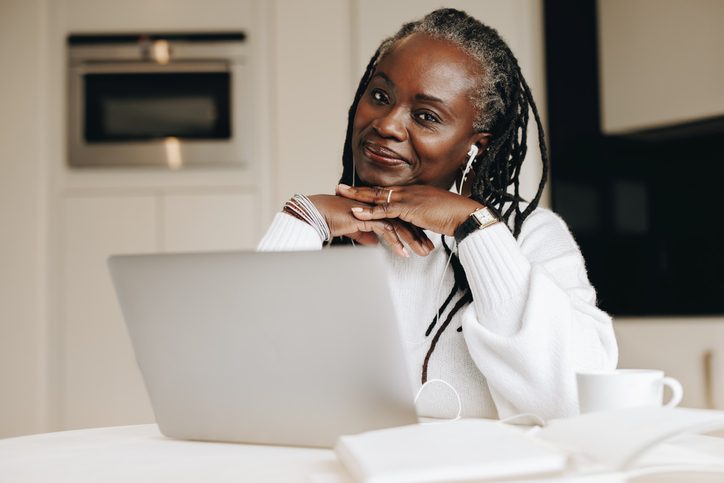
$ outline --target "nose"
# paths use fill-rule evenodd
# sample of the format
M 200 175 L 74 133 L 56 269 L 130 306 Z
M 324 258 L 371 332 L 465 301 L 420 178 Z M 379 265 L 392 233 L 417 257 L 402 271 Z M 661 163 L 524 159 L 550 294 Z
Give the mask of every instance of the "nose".
M 403 141 L 407 139 L 406 119 L 406 115 L 401 106 L 391 106 L 379 114 L 379 116 L 373 121 L 372 125 L 375 130 L 381 137 L 394 139 L 398 141 Z

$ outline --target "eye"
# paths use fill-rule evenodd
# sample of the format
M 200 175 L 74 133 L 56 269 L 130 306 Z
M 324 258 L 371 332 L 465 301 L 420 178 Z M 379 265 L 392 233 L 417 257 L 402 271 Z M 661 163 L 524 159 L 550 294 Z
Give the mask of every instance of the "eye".
M 387 94 L 383 91 L 378 89 L 374 89 L 371 93 L 371 96 L 373 99 L 375 101 L 382 104 L 386 104 L 389 103 L 389 99 Z
M 418 121 L 429 124 L 434 123 L 439 123 L 440 121 L 438 117 L 431 113 L 426 111 L 422 111 L 424 112 L 417 113 L 415 116 Z

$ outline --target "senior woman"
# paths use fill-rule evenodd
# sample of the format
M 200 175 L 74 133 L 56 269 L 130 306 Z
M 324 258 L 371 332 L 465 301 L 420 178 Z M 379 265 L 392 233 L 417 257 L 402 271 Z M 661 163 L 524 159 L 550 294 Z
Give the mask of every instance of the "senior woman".
M 275 218 L 258 250 L 319 250 L 331 237 L 366 244 L 382 243 L 389 260 L 389 282 L 413 383 L 418 388 L 427 381 L 440 378 L 456 390 L 462 401 L 463 417 L 505 418 L 531 412 L 545 419 L 575 415 L 578 411 L 575 372 L 616 367 L 617 349 L 610 317 L 596 307 L 595 292 L 587 278 L 583 259 L 565 224 L 553 212 L 537 207 L 546 178 L 547 162 L 542 128 L 532 96 L 513 54 L 497 32 L 458 10 L 442 9 L 403 26 L 397 34 L 383 42 L 368 65 L 351 107 L 343 158 L 343 175 L 334 195 L 295 196 Z M 538 192 L 529 204 L 518 193 L 520 168 L 526 153 L 526 131 L 530 109 L 535 114 L 544 169 Z M 452 417 L 457 411 L 457 400 L 448 387 L 441 384 L 427 386 L 418 403 L 419 416 Z M 462 196 L 460 187 L 470 168 L 474 174 L 470 197 Z

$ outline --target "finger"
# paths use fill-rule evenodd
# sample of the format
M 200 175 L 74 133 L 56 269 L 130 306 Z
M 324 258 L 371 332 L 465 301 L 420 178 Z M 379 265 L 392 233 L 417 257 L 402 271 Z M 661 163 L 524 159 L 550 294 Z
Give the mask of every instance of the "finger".
M 390 220 L 394 225 L 399 237 L 406 242 L 415 253 L 420 256 L 426 256 L 434 249 L 434 245 L 421 228 L 399 220 Z
M 364 220 L 378 220 L 387 218 L 389 219 L 400 218 L 402 214 L 401 207 L 399 204 L 392 203 L 390 204 L 385 204 L 366 207 L 352 207 L 351 210 L 353 214 L 357 219 Z
M 336 193 L 347 198 L 369 204 L 373 204 L 377 205 L 386 204 L 399 200 L 398 196 L 401 190 L 395 187 L 351 187 L 341 184 L 336 187 Z
M 361 223 L 365 224 L 362 229 L 364 231 L 372 231 L 383 238 L 383 239 L 390 247 L 395 254 L 403 258 L 409 257 L 409 252 L 400 239 L 393 224 L 387 221 L 369 221 Z
M 338 184 L 335 189 L 335 193 L 340 196 L 351 199 L 355 199 L 358 189 L 344 184 Z
M 347 235 L 348 237 L 361 244 L 367 246 L 372 245 L 376 245 L 380 242 L 377 237 L 373 232 L 358 231 Z

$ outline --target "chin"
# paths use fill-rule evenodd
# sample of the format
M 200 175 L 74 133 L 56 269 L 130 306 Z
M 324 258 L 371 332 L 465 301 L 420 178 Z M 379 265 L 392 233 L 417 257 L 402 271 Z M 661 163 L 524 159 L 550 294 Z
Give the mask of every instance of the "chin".
M 357 177 L 361 184 L 369 187 L 378 186 L 382 187 L 393 186 L 400 186 L 408 184 L 396 177 L 379 173 L 360 173 L 358 170 Z
M 401 170 L 385 169 L 363 162 L 355 164 L 357 178 L 363 186 L 378 186 L 382 187 L 391 186 L 400 186 L 410 184 L 410 180 L 400 174 Z

